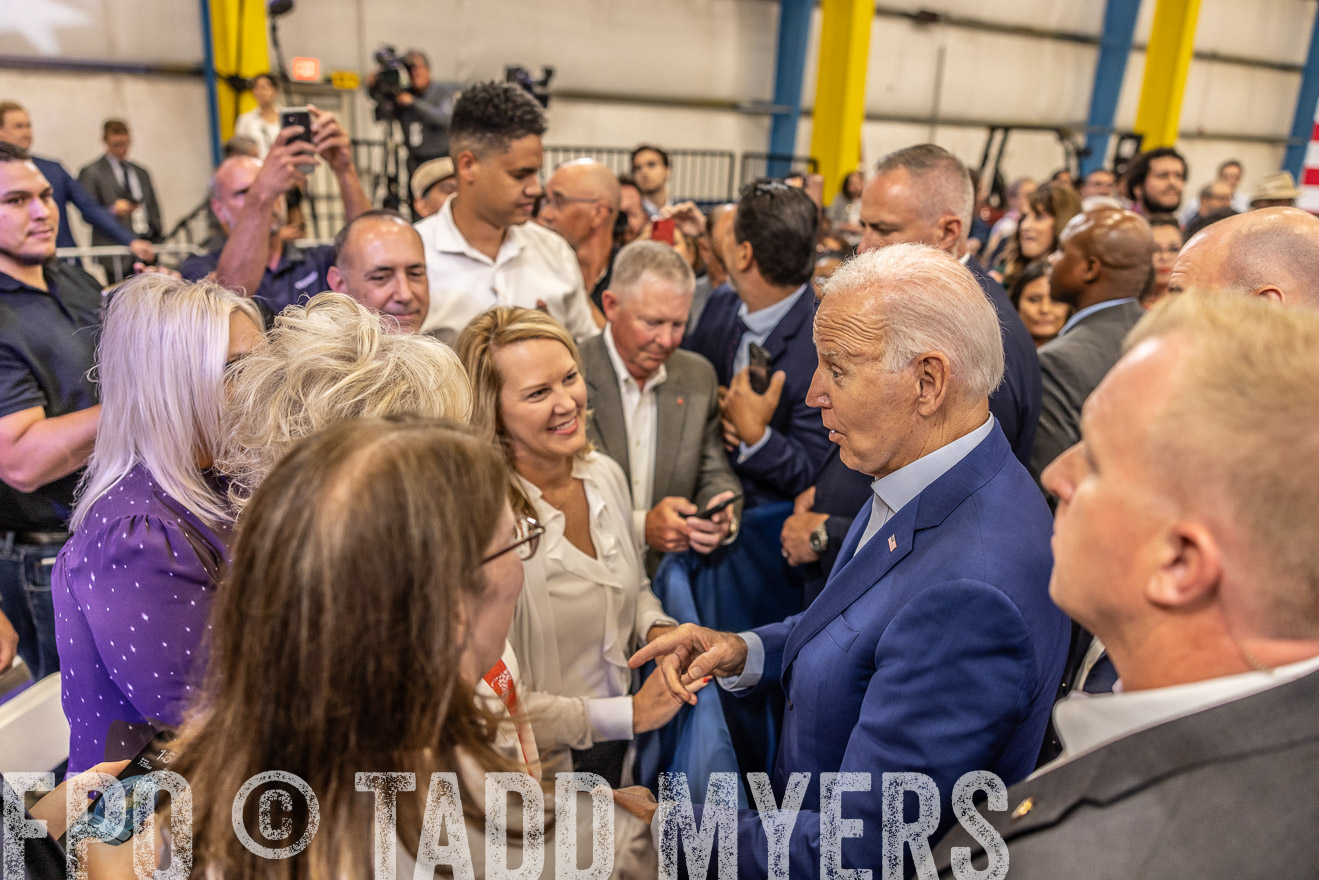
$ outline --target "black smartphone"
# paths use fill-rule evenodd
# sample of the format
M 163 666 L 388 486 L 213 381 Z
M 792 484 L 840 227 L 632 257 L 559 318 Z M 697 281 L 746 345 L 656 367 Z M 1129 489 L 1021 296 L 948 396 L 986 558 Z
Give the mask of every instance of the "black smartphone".
M 768 350 L 758 344 L 752 343 L 749 347 L 749 379 L 751 389 L 758 394 L 763 394 L 768 390 L 770 383 L 770 356 Z
M 281 108 L 280 113 L 280 125 L 281 129 L 293 126 L 301 126 L 303 131 L 292 139 L 312 142 L 312 121 L 309 109 L 305 106 L 297 107 Z
M 124 785 L 125 807 L 125 822 L 118 827 L 110 823 L 105 814 L 104 793 L 98 794 L 89 807 L 85 822 L 98 830 L 101 838 L 111 845 L 118 845 L 129 841 L 139 828 L 135 808 L 141 794 L 137 788 L 137 783 L 149 773 L 167 768 L 177 754 L 168 747 L 176 735 L 173 731 L 161 731 L 151 741 L 116 777 Z
M 742 494 L 736 494 L 731 497 L 716 504 L 711 505 L 704 509 L 692 514 L 685 514 L 683 518 L 689 518 L 708 519 L 716 513 L 725 509 L 743 498 Z
M 305 105 L 301 107 L 283 108 L 280 112 L 280 123 L 281 129 L 291 126 L 302 126 L 302 132 L 294 137 L 290 142 L 297 141 L 313 142 L 312 133 L 312 121 L 309 109 Z M 304 174 L 309 175 L 315 171 L 315 162 L 298 164 L 297 169 Z

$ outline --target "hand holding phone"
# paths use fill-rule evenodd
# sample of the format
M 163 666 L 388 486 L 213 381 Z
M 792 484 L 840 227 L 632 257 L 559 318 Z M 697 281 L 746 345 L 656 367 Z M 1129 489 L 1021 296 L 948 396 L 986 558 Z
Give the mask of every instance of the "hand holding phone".
M 302 128 L 300 133 L 291 137 L 288 142 L 304 141 L 308 143 L 313 143 L 312 128 L 312 116 L 309 108 L 305 105 L 300 107 L 289 107 L 280 109 L 280 130 L 295 126 Z M 303 164 L 297 166 L 299 171 L 306 175 L 314 172 L 315 164 Z
M 739 494 L 735 494 L 715 504 L 713 504 L 704 509 L 691 514 L 683 514 L 684 518 L 691 518 L 708 520 L 715 514 L 742 500 L 743 495 Z

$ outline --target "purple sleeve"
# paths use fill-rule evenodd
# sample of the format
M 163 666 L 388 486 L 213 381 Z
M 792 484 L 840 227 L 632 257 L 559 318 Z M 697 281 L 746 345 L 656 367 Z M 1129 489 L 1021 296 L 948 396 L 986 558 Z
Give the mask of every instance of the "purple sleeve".
M 83 560 L 70 565 L 69 578 L 78 593 L 85 617 L 108 674 L 143 717 L 177 726 L 201 673 L 201 640 L 206 631 L 209 606 L 215 588 L 216 559 L 204 559 L 178 522 L 155 516 L 135 516 L 113 521 L 85 543 Z

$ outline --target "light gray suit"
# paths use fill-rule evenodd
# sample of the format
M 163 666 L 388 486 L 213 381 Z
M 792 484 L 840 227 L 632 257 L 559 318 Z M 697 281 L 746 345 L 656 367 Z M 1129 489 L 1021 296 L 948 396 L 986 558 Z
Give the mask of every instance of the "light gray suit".
M 1011 880 L 1096 880 L 1242 878 L 1313 879 L 1319 847 L 1313 831 L 1319 822 L 1319 732 L 1319 672 L 1292 682 L 1131 734 L 1009 789 L 1007 812 L 982 812 L 1006 841 Z M 951 847 L 970 847 L 975 868 L 984 869 L 983 850 L 959 824 L 933 850 L 940 877 L 950 877 Z
M 668 496 L 682 496 L 702 507 L 711 497 L 727 490 L 741 492 L 741 483 L 731 467 L 723 445 L 714 368 L 702 357 L 689 351 L 675 350 L 666 363 L 667 379 L 657 387 L 657 440 L 654 463 L 651 503 Z M 617 376 L 601 333 L 579 344 L 593 413 L 588 423 L 588 436 L 598 449 L 618 461 L 625 474 L 630 474 L 629 444 Z M 647 571 L 652 574 L 662 554 L 648 548 L 646 555 Z
M 1068 331 L 1045 344 L 1038 352 L 1043 389 L 1042 407 L 1032 450 L 1030 470 L 1037 481 L 1045 467 L 1080 439 L 1081 406 L 1120 357 L 1123 339 L 1145 312 L 1137 302 L 1133 301 L 1098 311 L 1087 316 Z

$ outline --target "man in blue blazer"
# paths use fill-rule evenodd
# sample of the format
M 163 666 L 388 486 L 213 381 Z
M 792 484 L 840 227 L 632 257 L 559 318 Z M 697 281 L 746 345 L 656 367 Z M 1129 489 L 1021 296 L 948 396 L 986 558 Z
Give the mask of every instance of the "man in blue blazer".
M 948 800 L 955 782 L 970 770 L 990 770 L 1009 784 L 1025 778 L 1035 766 L 1068 644 L 1069 622 L 1049 599 L 1051 521 L 1048 509 L 1029 474 L 1015 457 L 989 409 L 987 396 L 1003 376 L 1003 351 L 995 311 L 971 274 L 952 257 L 924 245 L 898 244 L 861 255 L 840 269 L 828 285 L 813 326 L 820 359 L 807 400 L 819 409 L 845 464 L 875 478 L 872 497 L 855 519 L 822 594 L 807 610 L 785 621 L 735 635 L 684 624 L 636 654 L 634 664 L 657 657 L 676 696 L 686 680 L 714 674 L 731 691 L 782 686 L 787 700 L 783 728 L 772 782 L 780 800 L 793 773 L 811 773 L 801 812 L 786 846 L 794 876 L 817 876 L 822 870 L 820 773 L 870 773 L 870 792 L 842 798 L 842 816 L 862 820 L 863 835 L 840 843 L 842 865 L 875 869 L 883 860 L 881 788 L 883 773 L 912 772 L 931 776 L 940 794 L 940 820 L 931 837 L 954 822 Z M 748 810 L 739 817 L 738 857 L 743 876 L 767 874 L 767 839 L 760 816 Z
M 683 340 L 682 348 L 702 354 L 714 366 L 719 384 L 725 443 L 735 472 L 742 480 L 747 508 L 766 502 L 790 500 L 809 487 L 828 454 L 828 439 L 819 417 L 804 401 L 817 362 L 810 327 L 816 304 L 809 282 L 812 273 L 818 209 L 804 192 L 775 180 L 761 179 L 742 188 L 731 233 L 716 242 L 735 292 L 726 290 L 711 294 L 696 329 Z M 770 385 L 762 395 L 752 390 L 748 370 L 752 344 L 762 346 L 769 354 Z
M 974 206 L 974 191 L 969 173 L 961 161 L 940 146 L 925 144 L 901 149 L 882 158 L 862 195 L 861 219 L 865 229 L 859 250 L 864 252 L 900 242 L 929 244 L 956 257 L 964 252 Z M 961 257 L 995 308 L 1002 333 L 1005 365 L 1003 381 L 989 394 L 989 408 L 1019 461 L 1028 467 L 1042 405 L 1042 378 L 1034 343 L 1000 284 L 988 275 L 970 255 Z M 810 600 L 835 559 L 843 536 L 852 524 L 851 511 L 842 512 L 847 502 L 858 493 L 868 494 L 869 479 L 829 461 L 816 479 L 814 491 L 797 499 L 793 514 L 785 523 L 782 536 L 783 550 L 791 565 L 800 566 Z

